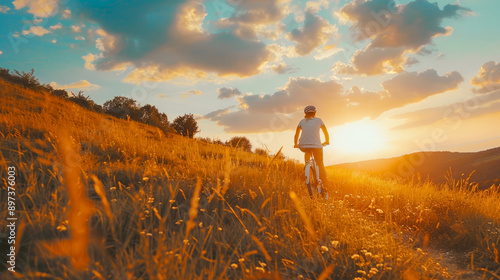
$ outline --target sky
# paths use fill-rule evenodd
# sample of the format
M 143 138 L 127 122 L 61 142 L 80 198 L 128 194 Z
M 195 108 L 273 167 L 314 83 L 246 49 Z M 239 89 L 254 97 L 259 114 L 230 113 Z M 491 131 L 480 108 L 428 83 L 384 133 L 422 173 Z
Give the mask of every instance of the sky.
M 82 91 L 100 105 L 118 95 L 130 97 L 142 104 L 153 104 L 172 119 L 190 112 L 196 117 L 201 131 L 198 136 L 225 141 L 235 136 L 246 136 L 255 148 L 263 148 L 274 154 L 281 146 L 286 157 L 302 160 L 302 153 L 293 147 L 293 135 L 306 105 L 315 105 L 330 134 L 330 145 L 325 148 L 325 165 L 396 156 L 421 151 L 448 151 L 473 152 L 500 146 L 500 52 L 499 19 L 500 0 L 458 0 L 426 1 L 358 0 L 352 1 L 330 0 L 153 0 L 105 1 L 75 0 L 17 0 L 0 2 L 0 68 L 29 72 L 32 68 L 41 82 L 76 93 Z

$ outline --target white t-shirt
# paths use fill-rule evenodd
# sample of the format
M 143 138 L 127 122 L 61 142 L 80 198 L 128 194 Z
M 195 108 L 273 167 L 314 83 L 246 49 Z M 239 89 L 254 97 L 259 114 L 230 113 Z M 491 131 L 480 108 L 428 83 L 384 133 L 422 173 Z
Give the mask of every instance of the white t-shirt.
M 322 148 L 322 145 L 320 135 L 320 129 L 324 124 L 320 118 L 313 117 L 308 119 L 305 118 L 300 121 L 298 125 L 302 130 L 299 140 L 299 147 L 304 148 Z

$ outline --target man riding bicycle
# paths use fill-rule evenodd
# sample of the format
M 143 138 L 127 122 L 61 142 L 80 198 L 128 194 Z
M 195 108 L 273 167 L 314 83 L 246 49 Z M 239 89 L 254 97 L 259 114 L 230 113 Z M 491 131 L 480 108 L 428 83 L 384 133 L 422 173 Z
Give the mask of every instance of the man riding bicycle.
M 319 175 L 320 179 L 325 186 L 327 183 L 327 179 L 326 172 L 323 161 L 323 145 L 329 145 L 329 135 L 325 125 L 321 119 L 315 117 L 316 111 L 316 106 L 310 105 L 304 108 L 305 117 L 298 124 L 294 138 L 294 148 L 299 148 L 304 153 L 305 162 L 308 162 L 311 158 L 312 153 L 319 168 Z M 325 142 L 321 144 L 320 132 L 320 128 L 323 132 L 325 137 Z M 300 134 L 301 130 L 303 134 Z

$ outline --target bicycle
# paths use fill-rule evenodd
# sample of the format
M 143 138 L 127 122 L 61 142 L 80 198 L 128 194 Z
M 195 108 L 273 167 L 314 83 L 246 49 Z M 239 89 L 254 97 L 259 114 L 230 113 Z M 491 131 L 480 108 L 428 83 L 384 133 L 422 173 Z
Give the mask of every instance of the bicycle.
M 305 171 L 306 183 L 310 196 L 312 197 L 320 195 L 326 199 L 328 199 L 328 192 L 323 188 L 323 184 L 320 178 L 319 173 L 319 168 L 314 159 L 313 153 L 312 152 L 310 160 L 305 163 Z M 322 145 L 325 146 L 327 145 Z

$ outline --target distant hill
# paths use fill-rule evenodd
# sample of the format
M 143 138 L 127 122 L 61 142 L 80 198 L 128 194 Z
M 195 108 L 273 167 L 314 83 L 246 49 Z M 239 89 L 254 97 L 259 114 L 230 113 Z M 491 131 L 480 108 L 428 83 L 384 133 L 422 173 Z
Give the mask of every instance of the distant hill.
M 438 184 L 446 182 L 446 177 L 450 173 L 450 168 L 454 179 L 466 178 L 473 172 L 470 180 L 479 184 L 480 188 L 487 188 L 494 184 L 500 184 L 500 147 L 478 152 L 461 153 L 459 152 L 421 152 L 409 154 L 398 157 L 357 162 L 334 165 L 329 167 L 348 169 L 367 172 L 385 177 L 398 178 L 407 178 L 420 175 L 423 181 L 428 178 Z

